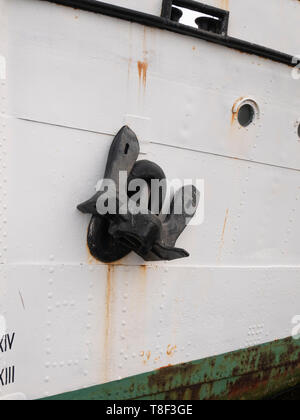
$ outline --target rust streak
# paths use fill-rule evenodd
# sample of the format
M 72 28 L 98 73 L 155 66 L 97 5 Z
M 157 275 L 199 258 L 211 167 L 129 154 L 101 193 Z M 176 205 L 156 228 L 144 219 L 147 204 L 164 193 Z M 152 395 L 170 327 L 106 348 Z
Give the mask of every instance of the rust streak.
M 148 58 L 147 41 L 147 36 L 146 27 L 144 28 L 143 43 L 143 59 L 137 62 L 139 77 L 139 84 L 143 83 L 144 91 L 145 92 L 147 81 L 148 61 L 147 56 Z
M 231 125 L 232 127 L 236 119 L 237 115 L 237 113 L 233 111 L 232 110 Z
M 237 106 L 237 104 L 243 100 L 244 98 L 245 97 L 241 97 L 237 99 L 232 107 L 231 125 L 232 127 L 237 119 L 238 113 L 238 109 L 236 112 L 235 110 Z
M 227 222 L 228 220 L 229 210 L 228 208 L 226 211 L 226 213 L 223 227 L 222 236 L 222 242 L 224 242 L 224 238 Z
M 19 290 L 19 294 L 24 311 L 25 310 L 26 310 L 23 297 L 20 291 Z
M 172 367 L 172 364 L 167 364 L 169 365 L 159 367 L 157 370 L 158 371 L 169 368 L 170 367 Z
M 142 80 L 144 88 L 146 88 L 147 78 L 147 76 L 148 64 L 146 60 L 144 61 L 138 61 L 138 67 L 139 77 L 140 83 Z
M 110 330 L 111 322 L 111 313 L 110 315 L 111 307 L 112 285 L 112 279 L 114 271 L 114 266 L 112 265 L 107 265 L 107 275 L 106 286 L 105 309 L 105 338 L 104 342 L 105 364 L 105 380 L 108 380 L 108 376 L 109 358 L 110 360 L 109 353 Z
M 140 271 L 140 297 L 142 296 L 146 296 L 147 282 L 147 265 L 142 265 L 139 267 Z M 142 310 L 144 309 L 143 307 Z
M 228 220 L 229 214 L 229 209 L 226 210 L 226 212 L 223 227 L 221 238 L 220 245 L 218 261 L 220 261 L 223 247 L 224 247 L 225 239 L 225 233 Z

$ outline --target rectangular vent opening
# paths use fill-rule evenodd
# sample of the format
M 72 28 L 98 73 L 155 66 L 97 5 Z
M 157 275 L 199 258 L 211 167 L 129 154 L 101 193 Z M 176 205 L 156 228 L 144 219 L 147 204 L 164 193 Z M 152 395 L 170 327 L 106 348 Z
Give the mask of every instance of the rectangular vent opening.
M 227 11 L 203 4 L 193 0 L 163 0 L 162 13 L 162 17 L 166 18 L 171 21 L 180 24 L 191 27 L 191 28 L 214 33 L 225 36 L 228 32 L 229 12 Z

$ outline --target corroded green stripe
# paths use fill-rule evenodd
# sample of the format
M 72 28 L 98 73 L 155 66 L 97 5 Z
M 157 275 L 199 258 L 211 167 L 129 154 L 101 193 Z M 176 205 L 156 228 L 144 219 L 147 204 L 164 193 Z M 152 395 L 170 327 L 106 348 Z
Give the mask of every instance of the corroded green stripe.
M 175 399 L 183 400 L 188 399 L 198 400 L 219 399 L 261 399 L 282 392 L 300 384 L 300 341 L 288 338 L 258 346 L 184 364 L 169 367 L 117 381 L 48 398 L 48 400 L 117 400 L 140 399 L 170 400 Z

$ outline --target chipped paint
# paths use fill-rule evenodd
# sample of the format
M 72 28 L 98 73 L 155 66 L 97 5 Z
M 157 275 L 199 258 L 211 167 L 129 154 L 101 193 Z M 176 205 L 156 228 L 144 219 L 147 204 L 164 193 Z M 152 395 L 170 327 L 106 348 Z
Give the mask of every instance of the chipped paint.
M 237 120 L 238 113 L 239 109 L 238 104 L 242 102 L 245 98 L 245 96 L 241 96 L 243 97 L 239 97 L 235 102 L 232 107 L 231 124 L 232 127 Z

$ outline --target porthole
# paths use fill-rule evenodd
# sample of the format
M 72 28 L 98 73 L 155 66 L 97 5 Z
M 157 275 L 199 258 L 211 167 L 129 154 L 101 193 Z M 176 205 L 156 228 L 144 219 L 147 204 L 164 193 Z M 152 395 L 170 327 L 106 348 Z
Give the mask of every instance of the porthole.
M 255 117 L 255 109 L 249 104 L 244 104 L 239 108 L 238 115 L 238 120 L 239 124 L 243 127 L 248 127 L 254 121 Z
M 237 121 L 240 128 L 246 128 L 254 124 L 255 126 L 256 120 L 260 118 L 260 111 L 258 106 L 256 102 L 252 98 L 246 97 L 242 97 L 235 102 L 232 109 L 233 117 L 232 122 Z

